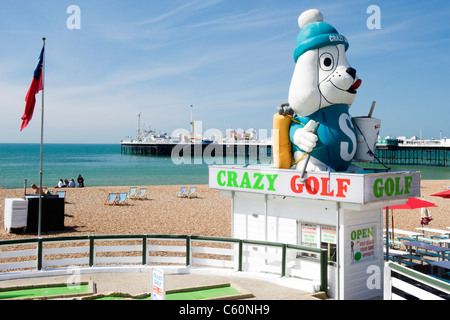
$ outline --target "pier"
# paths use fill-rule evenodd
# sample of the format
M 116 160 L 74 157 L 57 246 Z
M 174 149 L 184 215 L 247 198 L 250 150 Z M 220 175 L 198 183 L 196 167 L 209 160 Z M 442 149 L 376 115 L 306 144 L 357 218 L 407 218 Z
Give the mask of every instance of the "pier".
M 271 158 L 271 144 L 243 143 L 140 143 L 134 143 L 121 143 L 121 153 L 124 154 L 148 156 L 173 156 L 177 157 L 192 156 L 204 156 L 217 157 L 221 155 L 224 157 L 237 157 L 250 159 L 250 161 Z M 450 146 L 426 145 L 411 145 L 386 144 L 382 145 L 377 145 L 375 155 L 377 159 L 373 162 L 378 164 L 378 160 L 385 165 L 404 165 L 440 167 L 450 168 Z
M 121 143 L 121 154 L 152 156 L 164 156 L 185 157 L 189 156 L 198 157 L 229 157 L 248 158 L 249 160 L 264 159 L 271 158 L 271 144 L 244 143 Z
M 443 167 L 448 168 L 450 165 L 450 146 L 435 146 L 423 145 L 425 146 L 415 145 L 405 146 L 399 145 L 395 146 L 377 145 L 375 153 L 376 158 L 382 163 L 386 165 L 407 165 L 422 166 Z M 374 160 L 377 164 L 378 160 Z

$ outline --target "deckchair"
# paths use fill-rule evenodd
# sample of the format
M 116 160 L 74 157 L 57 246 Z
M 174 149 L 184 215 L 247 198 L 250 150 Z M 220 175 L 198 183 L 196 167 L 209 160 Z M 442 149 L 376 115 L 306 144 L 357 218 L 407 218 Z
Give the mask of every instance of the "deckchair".
M 187 187 L 181 187 L 180 193 L 179 191 L 177 194 L 177 196 L 180 197 L 186 197 Z
M 130 189 L 128 193 L 128 198 L 134 198 L 136 197 L 137 187 L 130 187 Z
M 106 199 L 105 204 L 112 205 L 114 205 L 116 201 L 117 195 L 117 193 L 110 193 L 108 196 L 107 201 Z
M 189 198 L 196 198 L 197 196 L 196 191 L 196 187 L 190 187 L 189 192 L 185 195 Z
M 125 204 L 127 199 L 127 193 L 119 193 L 119 195 L 117 201 L 114 203 L 118 205 L 122 204 Z
M 143 199 L 147 197 L 146 192 L 147 192 L 147 188 L 141 188 L 139 191 L 139 192 L 136 197 L 136 198 L 141 199 Z

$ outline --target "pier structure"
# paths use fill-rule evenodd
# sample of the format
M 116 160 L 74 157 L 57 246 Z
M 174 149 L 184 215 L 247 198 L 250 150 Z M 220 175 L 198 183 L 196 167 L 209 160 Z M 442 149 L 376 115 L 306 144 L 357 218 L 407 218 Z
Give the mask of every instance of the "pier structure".
M 248 142 L 244 143 L 168 143 L 134 143 L 121 143 L 121 154 L 138 155 L 163 156 L 186 157 L 190 156 L 195 157 L 220 157 L 245 158 L 250 160 L 271 159 L 271 145 L 269 144 Z
M 409 165 L 420 166 L 443 167 L 450 168 L 450 146 L 410 145 L 406 146 L 400 145 L 391 146 L 381 145 L 377 145 L 375 156 L 380 162 L 386 165 Z
M 271 151 L 272 147 L 270 143 L 245 142 L 227 143 L 151 143 L 123 142 L 121 145 L 121 154 L 152 156 L 174 156 L 178 157 L 195 156 L 208 156 L 217 157 L 221 154 L 224 157 L 231 157 L 246 158 L 251 161 L 253 159 L 264 159 L 271 158 Z M 392 165 L 444 167 L 446 168 L 450 167 L 450 146 L 442 145 L 417 144 L 413 145 L 389 144 L 377 144 L 374 163 L 382 163 L 386 165 Z

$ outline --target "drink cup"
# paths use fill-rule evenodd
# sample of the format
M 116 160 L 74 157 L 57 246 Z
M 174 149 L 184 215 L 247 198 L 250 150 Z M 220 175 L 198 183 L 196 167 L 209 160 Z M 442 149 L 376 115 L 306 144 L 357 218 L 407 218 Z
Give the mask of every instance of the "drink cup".
M 357 117 L 351 118 L 357 134 L 357 150 L 354 159 L 359 162 L 370 162 L 374 160 L 376 144 L 380 130 L 381 121 L 378 119 L 370 117 L 366 117 Z

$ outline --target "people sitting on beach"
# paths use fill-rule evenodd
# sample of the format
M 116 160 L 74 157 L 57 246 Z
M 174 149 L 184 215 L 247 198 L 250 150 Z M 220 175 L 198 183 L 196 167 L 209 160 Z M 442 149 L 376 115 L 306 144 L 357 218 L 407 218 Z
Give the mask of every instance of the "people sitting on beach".
M 63 188 L 68 186 L 64 183 L 63 179 L 60 179 L 56 187 L 55 185 L 55 188 Z
M 38 195 L 39 193 L 40 195 L 40 187 L 36 186 L 35 184 L 31 184 L 31 188 L 33 189 L 33 193 Z M 49 194 L 49 192 L 47 188 L 46 187 L 42 187 L 43 193 L 43 195 L 45 195 Z
M 70 182 L 68 183 L 68 187 L 72 188 L 76 186 L 76 185 L 73 179 L 70 179 Z
M 78 184 L 78 187 L 84 187 L 84 180 L 82 176 L 81 175 L 80 173 L 77 180 Z

